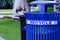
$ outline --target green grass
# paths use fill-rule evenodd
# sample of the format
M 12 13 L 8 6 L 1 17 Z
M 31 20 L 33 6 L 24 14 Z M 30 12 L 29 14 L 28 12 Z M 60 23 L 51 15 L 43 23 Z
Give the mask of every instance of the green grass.
M 0 9 L 0 12 L 12 12 L 12 9 Z
M 20 36 L 20 32 L 19 21 L 11 19 L 0 19 L 0 36 L 1 36 L 6 40 L 20 40 L 21 39 Z
M 0 14 L 12 14 L 13 12 L 13 10 L 11 9 L 0 9 Z

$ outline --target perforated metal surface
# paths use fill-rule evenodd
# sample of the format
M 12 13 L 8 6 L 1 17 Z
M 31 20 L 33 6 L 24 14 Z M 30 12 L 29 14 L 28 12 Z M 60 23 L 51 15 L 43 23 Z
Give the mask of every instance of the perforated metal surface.
M 43 14 L 39 12 L 39 13 L 35 13 L 33 14 L 33 12 L 31 12 L 31 14 L 29 14 L 30 12 L 25 14 L 26 15 L 26 22 L 27 22 L 27 20 L 34 20 L 34 21 L 39 20 L 39 21 L 42 20 L 43 22 L 45 21 L 57 21 L 57 24 L 53 25 L 51 24 L 51 25 L 47 25 L 48 24 L 44 25 L 43 23 L 42 25 L 33 25 L 33 24 L 28 24 L 28 23 L 26 23 L 26 40 L 59 40 L 59 34 L 60 32 L 59 32 L 59 28 L 60 28 L 59 26 L 60 26 L 59 24 L 60 24 L 60 13 L 54 13 L 54 12 L 53 13 L 45 13 L 45 14 Z M 43 20 L 45 20 L 43 21 Z

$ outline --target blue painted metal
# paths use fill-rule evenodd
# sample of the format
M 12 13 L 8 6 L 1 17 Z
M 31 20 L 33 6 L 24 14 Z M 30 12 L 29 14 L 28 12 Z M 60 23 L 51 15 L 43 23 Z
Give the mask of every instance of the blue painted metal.
M 60 33 L 59 30 L 60 30 L 60 13 L 57 12 L 48 12 L 46 13 L 46 12 L 44 12 L 44 10 L 41 9 L 41 11 L 38 12 L 26 12 L 25 15 L 26 16 L 26 40 L 60 40 L 59 36 L 60 37 L 59 33 Z M 43 4 L 43 7 L 45 4 L 44 2 L 41 2 L 41 4 L 39 2 L 38 3 L 37 2 L 35 3 L 36 4 L 36 3 L 38 4 L 41 5 L 42 8 L 42 5 L 41 4 Z M 49 3 L 48 1 L 48 4 L 58 4 L 57 2 L 53 2 L 53 3 L 52 2 Z M 45 23 L 45 21 L 50 21 L 48 22 L 49 24 L 43 24 L 43 23 Z M 39 24 L 39 21 L 43 21 L 43 22 L 41 22 L 41 24 Z M 55 25 L 55 22 L 52 21 L 57 21 Z M 31 21 L 33 21 L 32 23 Z M 33 4 L 34 5 L 34 3 Z M 43 11 L 41 12 L 41 11 Z M 51 24 L 51 23 L 53 23 Z M 47 3 L 46 3 L 47 4 Z M 44 8 L 43 8 L 44 9 Z M 49 22 L 50 22 L 50 23 Z M 39 25 L 38 25 L 39 24 Z M 41 24 L 42 24 L 42 25 Z M 50 25 L 49 25 L 50 24 Z M 54 25 L 53 25 L 54 24 Z
M 53 1 L 33 1 L 35 2 L 30 2 L 31 5 L 53 5 L 51 4 L 55 5 L 60 3 L 59 2 Z
M 35 2 L 31 2 L 30 5 L 40 5 L 40 10 L 39 8 L 40 13 L 45 13 L 45 5 L 58 5 L 59 3 L 55 1 L 33 1 Z

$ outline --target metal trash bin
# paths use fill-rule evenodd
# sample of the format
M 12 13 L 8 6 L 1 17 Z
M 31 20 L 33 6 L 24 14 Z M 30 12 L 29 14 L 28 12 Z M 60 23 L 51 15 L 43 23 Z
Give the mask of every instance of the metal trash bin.
M 24 13 L 26 17 L 26 40 L 60 40 L 59 36 L 56 35 L 60 32 L 58 31 L 60 27 L 59 28 L 60 24 L 59 26 L 60 22 L 59 19 L 60 21 L 60 13 L 58 12 L 45 12 L 45 5 L 57 5 L 58 3 L 59 2 L 51 1 L 43 1 L 37 2 L 39 1 L 35 1 L 30 3 L 32 5 L 40 5 L 40 9 L 39 12 L 31 12 L 31 11 Z M 58 32 L 58 33 L 57 34 L 57 32 Z

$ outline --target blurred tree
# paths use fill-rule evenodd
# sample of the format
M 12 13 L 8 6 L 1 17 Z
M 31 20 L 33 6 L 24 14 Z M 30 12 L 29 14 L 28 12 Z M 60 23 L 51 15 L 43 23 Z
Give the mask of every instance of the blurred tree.
M 11 9 L 13 6 L 13 1 L 11 0 L 0 0 L 0 9 Z
M 34 0 L 26 0 L 29 2 L 36 1 Z
M 6 1 L 4 0 L 0 0 L 0 9 L 2 9 L 6 7 Z
M 13 1 L 11 0 L 5 0 L 7 5 L 7 7 L 10 7 L 6 9 L 10 9 L 9 8 L 11 9 L 13 6 Z

